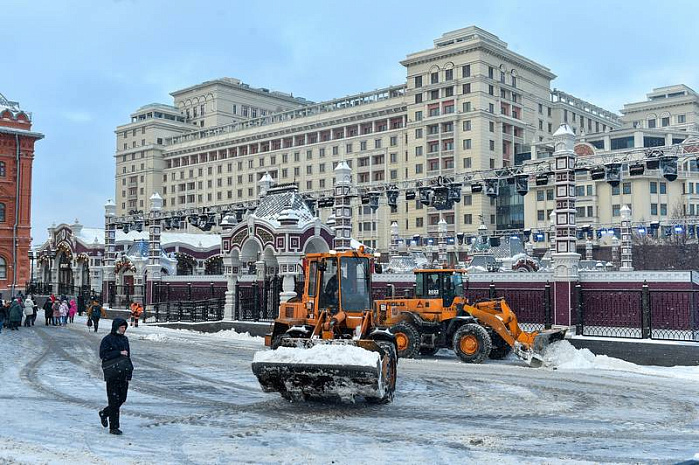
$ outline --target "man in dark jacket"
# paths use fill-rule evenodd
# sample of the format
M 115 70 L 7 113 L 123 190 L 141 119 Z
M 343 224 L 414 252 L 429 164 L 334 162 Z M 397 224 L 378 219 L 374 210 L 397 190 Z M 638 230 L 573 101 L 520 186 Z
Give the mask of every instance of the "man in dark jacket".
M 6 319 L 8 318 L 8 310 L 0 300 L 0 333 L 1 331 Z
M 23 308 L 15 297 L 14 297 L 10 306 L 9 311 L 10 329 L 14 330 L 18 330 L 22 320 L 23 312 Z
M 47 298 L 43 306 L 44 313 L 45 319 L 45 325 L 50 325 L 52 321 L 53 315 L 52 301 L 51 298 Z
M 105 372 L 105 377 L 108 400 L 108 406 L 99 412 L 100 421 L 103 427 L 110 426 L 110 434 L 121 435 L 119 419 L 119 410 L 121 405 L 126 401 L 128 388 L 128 383 L 131 379 L 131 371 L 125 371 L 109 378 L 108 379 Z M 125 319 L 119 318 L 115 318 L 112 324 L 112 328 L 110 333 L 102 339 L 99 354 L 100 358 L 103 362 L 116 359 L 122 357 L 130 357 L 130 349 L 128 339 L 124 334 L 128 325 Z

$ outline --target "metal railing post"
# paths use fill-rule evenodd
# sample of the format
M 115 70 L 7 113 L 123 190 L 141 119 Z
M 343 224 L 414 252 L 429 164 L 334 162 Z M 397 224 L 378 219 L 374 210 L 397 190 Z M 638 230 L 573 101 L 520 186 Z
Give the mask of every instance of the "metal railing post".
M 651 329 L 652 322 L 651 320 L 650 297 L 648 282 L 644 280 L 642 288 L 642 309 L 641 330 L 642 338 L 645 339 L 651 338 L 652 334 Z
M 583 335 L 584 327 L 584 313 L 583 300 L 582 287 L 579 281 L 575 286 L 577 303 L 576 301 L 577 314 L 576 331 L 576 335 Z
M 253 306 L 255 313 L 253 320 L 254 321 L 259 321 L 260 317 L 259 294 L 259 286 L 257 282 L 256 281 L 252 283 L 253 295 Z
M 492 280 L 489 286 L 489 297 L 490 299 L 494 299 L 496 296 L 495 284 Z
M 239 306 L 240 298 L 239 300 L 240 285 L 237 281 L 235 284 L 234 306 L 234 320 L 240 320 L 240 311 Z
M 552 323 L 552 313 L 551 290 L 551 286 L 548 280 L 545 285 L 544 294 L 544 306 L 545 310 L 544 321 L 544 329 L 551 329 Z

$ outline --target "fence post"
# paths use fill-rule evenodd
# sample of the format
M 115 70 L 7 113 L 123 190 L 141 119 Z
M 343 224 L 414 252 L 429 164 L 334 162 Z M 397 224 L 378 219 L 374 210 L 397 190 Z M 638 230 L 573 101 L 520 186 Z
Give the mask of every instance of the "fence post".
M 642 338 L 645 339 L 651 338 L 651 319 L 650 298 L 648 282 L 645 279 L 642 288 L 642 315 L 641 328 Z
M 551 286 L 548 280 L 545 286 L 545 293 L 544 295 L 545 299 L 544 304 L 545 310 L 544 321 L 544 325 L 545 329 L 551 329 L 552 323 L 552 313 L 551 290 Z
M 495 285 L 493 281 L 492 280 L 489 286 L 489 298 L 491 299 L 495 299 L 496 295 Z
M 178 321 L 182 321 L 182 302 L 180 301 L 177 302 L 178 306 Z
M 188 301 L 191 301 L 192 299 L 192 284 L 193 283 L 189 282 L 187 284 L 187 289 Z
M 576 335 L 583 335 L 584 327 L 584 313 L 583 300 L 582 287 L 580 283 L 581 282 L 577 282 L 575 287 L 576 293 L 577 322 L 576 323 Z
M 239 307 L 239 290 L 240 284 L 236 280 L 235 286 L 234 307 L 234 320 L 238 321 L 240 320 Z
M 155 316 L 156 322 L 158 322 L 160 321 L 159 314 L 159 303 L 156 303 L 154 306 L 155 312 Z
M 210 284 L 210 297 L 213 299 L 215 297 L 214 284 L 212 281 Z
M 253 293 L 253 308 L 255 312 L 254 316 L 253 321 L 259 321 L 260 316 L 259 297 L 259 286 L 257 281 L 254 281 L 252 285 Z
M 171 304 L 168 300 L 168 302 L 166 302 L 166 320 L 168 323 L 171 319 Z

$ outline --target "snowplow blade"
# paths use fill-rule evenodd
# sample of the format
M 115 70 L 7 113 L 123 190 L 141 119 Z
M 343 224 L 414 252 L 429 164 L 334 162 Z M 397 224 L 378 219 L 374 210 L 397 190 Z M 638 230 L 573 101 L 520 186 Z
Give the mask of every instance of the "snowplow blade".
M 564 339 L 567 329 L 549 329 L 537 333 L 531 348 L 531 356 L 528 361 L 529 366 L 537 368 L 540 367 L 544 364 L 544 354 L 549 345 L 554 342 L 559 341 Z
M 278 349 L 256 354 L 251 366 L 264 392 L 279 392 L 283 398 L 293 401 L 299 401 L 311 398 L 328 398 L 354 401 L 355 395 L 371 399 L 383 400 L 387 394 L 387 387 L 384 364 L 385 351 L 373 341 L 339 341 L 335 340 L 331 341 L 287 338 Z M 368 351 L 365 356 L 356 358 L 356 363 L 348 363 L 344 364 L 332 363 L 332 355 L 323 357 L 322 350 L 315 350 L 321 354 L 313 359 L 310 352 L 315 346 L 351 346 Z

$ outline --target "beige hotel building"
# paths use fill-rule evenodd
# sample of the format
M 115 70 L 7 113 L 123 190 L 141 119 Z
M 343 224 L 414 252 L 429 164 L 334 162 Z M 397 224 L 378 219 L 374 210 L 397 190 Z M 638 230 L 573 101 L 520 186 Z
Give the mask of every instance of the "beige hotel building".
M 117 215 L 149 210 L 149 198 L 155 191 L 163 197 L 165 212 L 212 206 L 231 207 L 257 199 L 260 178 L 267 172 L 279 184 L 296 183 L 300 190 L 318 197 L 331 192 L 334 168 L 343 159 L 351 166 L 358 194 L 393 183 L 400 191 L 397 211 L 391 212 L 383 195 L 376 212 L 355 198 L 352 233 L 356 239 L 385 251 L 389 244 L 391 222 L 398 222 L 401 237 L 436 237 L 439 218 L 445 219 L 449 236 L 459 232 L 474 235 L 482 219 L 490 230 L 525 226 L 525 218 L 544 204 L 525 205 L 537 192 L 523 197 L 502 195 L 502 200 L 471 192 L 467 185 L 454 209 L 438 211 L 415 200 L 406 200 L 404 194 L 421 179 L 495 169 L 514 165 L 521 153 L 535 160 L 564 120 L 587 141 L 604 139 L 610 131 L 623 128 L 620 116 L 551 87 L 555 76 L 548 68 L 508 49 L 507 44 L 491 33 L 474 26 L 442 34 L 429 49 L 409 54 L 401 63 L 406 69 L 405 83 L 319 103 L 262 88 L 255 88 L 233 78 L 216 79 L 173 92 L 174 105 L 154 104 L 143 106 L 131 115 L 131 121 L 116 128 L 115 174 Z M 320 214 L 325 220 L 331 209 L 324 208 Z

